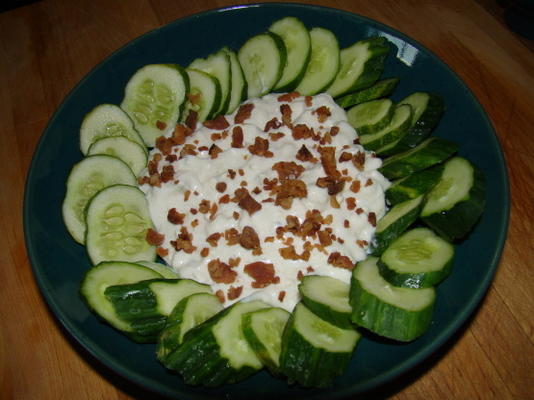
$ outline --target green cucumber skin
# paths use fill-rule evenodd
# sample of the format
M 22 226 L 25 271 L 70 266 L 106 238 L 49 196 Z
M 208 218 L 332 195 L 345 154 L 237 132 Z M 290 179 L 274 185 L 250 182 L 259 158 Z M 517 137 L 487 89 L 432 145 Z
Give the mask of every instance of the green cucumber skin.
M 434 303 L 419 311 L 413 311 L 405 310 L 383 301 L 372 294 L 367 292 L 353 276 L 351 279 L 351 288 L 349 301 L 353 309 L 352 320 L 357 325 L 367 329 L 381 336 L 400 341 L 406 342 L 411 341 L 422 335 L 428 328 L 432 320 L 433 308 Z
M 455 143 L 438 137 L 433 137 L 420 144 L 421 150 L 415 148 L 386 159 L 379 170 L 386 178 L 391 179 L 401 178 L 439 163 L 442 162 L 457 152 L 459 146 Z M 415 153 L 411 151 L 416 150 Z M 409 151 L 413 153 L 408 154 Z
M 366 142 L 365 136 L 360 137 L 360 141 L 363 146 L 367 150 L 373 151 L 378 150 L 391 143 L 399 140 L 406 135 L 410 126 L 410 120 L 408 117 L 405 121 L 395 128 L 392 129 L 382 136 L 373 140 Z M 403 105 L 404 108 L 406 106 L 410 107 L 409 105 Z M 391 118 L 395 118 L 394 114 Z
M 302 294 L 301 292 L 302 301 L 306 307 L 315 314 L 322 319 L 340 328 L 345 329 L 353 329 L 354 327 L 350 320 L 351 314 L 350 312 L 346 313 L 338 311 L 332 309 L 326 305 L 316 301 Z
M 363 125 L 356 127 L 352 122 L 351 124 L 356 130 L 359 136 L 371 135 L 376 133 L 387 127 L 391 121 L 395 111 L 395 107 L 390 103 L 391 105 L 388 110 L 385 118 L 373 125 L 372 124 L 368 125 Z M 351 122 L 351 118 L 349 116 L 349 123 Z M 375 100 L 381 102 L 385 100 L 383 100 Z M 351 111 L 349 109 L 348 113 Z
M 288 377 L 290 383 L 297 382 L 305 387 L 326 387 L 331 385 L 335 377 L 344 373 L 352 357 L 352 352 L 343 352 L 333 353 L 324 351 L 314 347 L 303 338 L 294 327 L 294 322 L 295 318 L 294 313 L 291 314 L 282 337 L 282 349 L 280 357 L 280 369 L 284 375 Z
M 416 289 L 428 288 L 436 285 L 442 281 L 450 275 L 454 263 L 453 258 L 440 270 L 428 272 L 414 273 L 399 273 L 388 267 L 387 264 L 379 260 L 377 263 L 380 275 L 387 281 L 393 285 L 399 287 L 404 287 Z
M 436 94 L 430 93 L 427 107 L 419 119 L 416 121 L 408 132 L 391 151 L 392 154 L 408 150 L 416 146 L 429 136 L 432 131 L 438 124 L 445 110 L 444 102 L 441 96 Z
M 386 198 L 389 203 L 393 205 L 418 197 L 427 193 L 438 183 L 444 169 L 444 164 L 437 164 L 439 165 L 420 171 L 394 182 L 386 191 Z
M 423 200 L 419 205 L 390 225 L 383 231 L 375 234 L 375 240 L 374 238 L 371 254 L 377 256 L 381 255 L 394 240 L 398 237 L 411 225 L 417 220 L 424 204 Z
M 377 82 L 373 85 L 367 88 L 339 97 L 335 100 L 338 105 L 343 108 L 347 108 L 369 101 L 389 96 L 395 89 L 399 81 L 399 78 L 389 78 Z
M 469 192 L 469 198 L 457 204 L 449 210 L 421 217 L 422 221 L 445 239 L 451 242 L 464 238 L 473 228 L 479 219 L 485 207 L 486 185 L 484 173 L 479 168 L 472 164 L 474 171 L 474 179 L 473 186 Z

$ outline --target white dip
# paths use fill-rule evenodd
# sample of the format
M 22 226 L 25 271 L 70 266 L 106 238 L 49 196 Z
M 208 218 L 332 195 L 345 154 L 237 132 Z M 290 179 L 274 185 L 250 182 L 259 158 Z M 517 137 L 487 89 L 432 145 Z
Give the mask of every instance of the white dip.
M 145 192 L 155 230 L 165 238 L 157 251 L 180 276 L 209 284 L 227 306 L 246 297 L 258 299 L 291 311 L 299 299 L 298 287 L 299 277 L 309 274 L 327 275 L 349 283 L 352 264 L 365 258 L 375 230 L 373 223 L 385 214 L 384 192 L 390 184 L 377 170 L 382 161 L 353 141 L 358 137 L 355 131 L 348 123 L 345 112 L 326 94 L 279 101 L 279 93 L 245 102 L 254 105 L 249 118 L 240 124 L 233 124 L 237 111 L 225 117 L 230 126 L 223 129 L 210 129 L 199 124 L 193 134 L 173 142 L 160 143 L 151 153 L 149 171 L 140 188 Z M 241 148 L 237 132 L 233 135 L 235 126 L 240 126 L 244 134 Z M 292 114 L 282 122 L 281 105 L 287 114 L 288 105 Z M 335 151 L 335 165 L 327 161 L 329 152 Z M 234 192 L 244 187 L 254 202 L 242 198 L 247 192 Z M 261 147 L 258 138 L 268 140 L 268 151 Z M 218 233 L 222 236 L 210 244 L 206 239 L 216 237 Z M 263 131 L 272 118 L 271 129 Z M 310 153 L 302 150 L 303 144 Z

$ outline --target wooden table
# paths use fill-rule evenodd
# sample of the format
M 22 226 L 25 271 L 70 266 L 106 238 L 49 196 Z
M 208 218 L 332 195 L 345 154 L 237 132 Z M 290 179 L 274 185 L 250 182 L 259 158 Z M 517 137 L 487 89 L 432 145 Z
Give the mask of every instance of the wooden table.
M 6 181 L 0 192 L 0 224 L 4 238 L 0 243 L 0 328 L 0 399 L 137 399 L 158 398 L 125 381 L 89 357 L 65 332 L 51 314 L 36 286 L 25 250 L 21 216 L 24 181 L 34 148 L 51 114 L 69 91 L 93 66 L 121 46 L 137 36 L 180 17 L 208 9 L 233 4 L 229 1 L 113 0 L 45 0 L 0 14 L 0 168 Z M 534 269 L 531 251 L 534 246 L 534 138 L 534 58 L 531 43 L 520 39 L 477 2 L 456 0 L 444 2 L 437 0 L 403 2 L 376 0 L 372 2 L 340 0 L 335 2 L 311 1 L 307 3 L 332 6 L 372 18 L 402 31 L 432 50 L 457 72 L 479 99 L 494 124 L 508 161 L 512 199 L 511 220 L 506 247 L 494 281 L 476 315 L 441 351 L 406 377 L 371 394 L 398 399 L 521 399 L 534 398 L 534 321 L 533 317 Z M 495 11 L 499 7 L 490 1 L 481 1 Z

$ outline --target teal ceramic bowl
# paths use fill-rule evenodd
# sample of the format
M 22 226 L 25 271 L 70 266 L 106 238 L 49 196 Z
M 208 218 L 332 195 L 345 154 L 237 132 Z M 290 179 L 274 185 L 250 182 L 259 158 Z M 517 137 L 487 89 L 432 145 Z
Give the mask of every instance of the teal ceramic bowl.
M 485 113 L 473 95 L 457 76 L 441 61 L 418 43 L 397 31 L 374 21 L 339 10 L 304 5 L 271 3 L 227 8 L 209 11 L 178 20 L 142 36 L 117 51 L 97 66 L 72 90 L 50 120 L 36 149 L 27 179 L 24 203 L 24 225 L 27 249 L 37 282 L 52 311 L 70 334 L 99 361 L 127 379 L 145 388 L 173 398 L 185 399 L 298 398 L 314 399 L 341 398 L 384 385 L 426 359 L 448 340 L 466 321 L 486 292 L 497 267 L 506 236 L 509 207 L 509 197 L 505 162 L 497 138 Z M 196 57 L 204 57 L 225 45 L 238 49 L 248 37 L 266 30 L 275 19 L 290 15 L 298 17 L 309 27 L 320 26 L 332 30 L 343 48 L 364 37 L 379 35 L 387 37 L 394 45 L 386 64 L 384 77 L 400 77 L 400 83 L 392 98 L 396 101 L 416 90 L 435 91 L 444 97 L 447 109 L 434 134 L 460 143 L 460 155 L 467 157 L 484 171 L 488 182 L 486 211 L 468 239 L 458 246 L 456 263 L 452 275 L 440 285 L 433 322 L 425 335 L 409 344 L 399 344 L 366 336 L 360 343 L 347 372 L 336 380 L 333 387 L 323 390 L 301 388 L 261 372 L 241 383 L 213 389 L 186 386 L 178 376 L 168 371 L 157 362 L 154 354 L 155 346 L 135 344 L 96 318 L 83 303 L 78 293 L 79 284 L 90 263 L 83 248 L 70 238 L 62 222 L 61 211 L 66 179 L 71 168 L 82 157 L 78 145 L 78 131 L 84 115 L 99 103 L 120 104 L 126 82 L 138 68 L 151 63 L 176 63 L 187 66 Z

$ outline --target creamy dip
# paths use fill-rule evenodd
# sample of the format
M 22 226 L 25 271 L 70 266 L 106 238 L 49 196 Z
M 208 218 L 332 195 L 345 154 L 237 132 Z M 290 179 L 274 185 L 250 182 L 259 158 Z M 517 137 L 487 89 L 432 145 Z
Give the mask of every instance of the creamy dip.
M 365 258 L 375 230 L 376 221 L 385 214 L 384 192 L 390 184 L 377 170 L 381 164 L 381 160 L 358 144 L 357 134 L 347 121 L 346 113 L 326 94 L 307 96 L 271 94 L 259 99 L 252 99 L 243 104 L 236 112 L 196 128 L 192 133 L 179 126 L 173 134 L 159 140 L 151 155 L 147 176 L 141 179 L 141 188 L 146 195 L 159 246 L 158 253 L 182 277 L 209 284 L 226 306 L 244 298 L 258 299 L 291 311 L 299 299 L 298 284 L 301 277 L 310 274 L 326 275 L 349 283 L 353 263 Z

